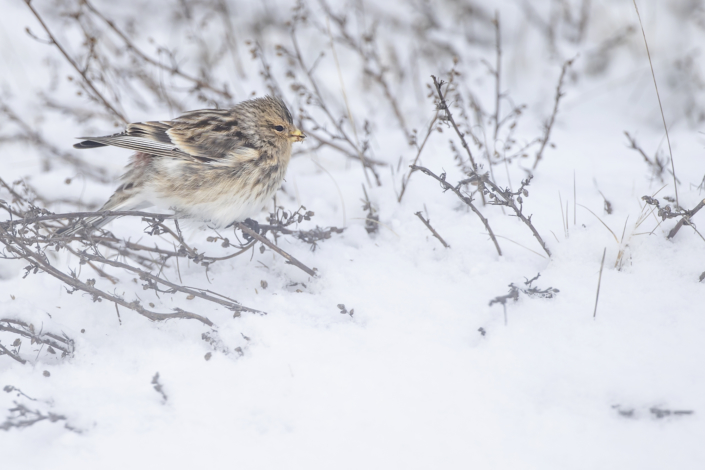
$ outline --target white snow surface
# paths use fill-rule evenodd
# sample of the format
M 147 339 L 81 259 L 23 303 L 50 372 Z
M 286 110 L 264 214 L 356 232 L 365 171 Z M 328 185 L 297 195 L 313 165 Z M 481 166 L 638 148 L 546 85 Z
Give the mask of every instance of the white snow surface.
M 665 238 L 677 220 L 660 221 L 655 212 L 640 222 L 645 195 L 676 197 L 671 174 L 655 179 L 642 157 L 628 146 L 624 130 L 635 136 L 648 154 L 668 155 L 663 125 L 633 1 L 592 1 L 585 40 L 575 44 L 559 34 L 553 48 L 517 1 L 479 7 L 492 16 L 497 7 L 502 31 L 502 92 L 527 106 L 515 136 L 521 143 L 539 136 L 551 110 L 563 60 L 579 55 L 568 77 L 551 139 L 524 199 L 524 209 L 553 253 L 549 260 L 526 226 L 504 209 L 474 200 L 498 236 L 503 255 L 499 256 L 480 221 L 456 196 L 419 171 L 412 176 L 402 203 L 396 202 L 402 176 L 415 158 L 380 87 L 363 77 L 359 55 L 338 42 L 339 75 L 319 2 L 308 5 L 324 32 L 301 26 L 299 40 L 309 65 L 323 52 L 315 72 L 334 111 L 351 131 L 341 90 L 341 77 L 360 138 L 365 120 L 370 121 L 372 156 L 390 165 L 379 169 L 381 185 L 368 184 L 359 163 L 308 140 L 292 159 L 278 203 L 292 211 L 302 204 L 316 215 L 298 228 L 346 227 L 312 251 L 308 244 L 285 236 L 279 245 L 320 274 L 313 279 L 271 251 L 256 251 L 205 268 L 181 259 L 182 284 L 220 292 L 267 315 L 244 313 L 235 319 L 229 310 L 179 293 L 155 295 L 128 273 L 113 269 L 116 285 L 81 266 L 81 278 L 95 277 L 97 287 L 166 312 L 178 307 L 210 318 L 215 329 L 190 319 L 152 322 L 132 311 L 97 301 L 79 292 L 69 295 L 60 281 L 43 273 L 24 275 L 25 261 L 0 260 L 0 318 L 16 319 L 75 340 L 75 354 L 61 359 L 24 340 L 21 351 L 26 365 L 0 355 L 0 386 L 16 388 L 0 394 L 0 424 L 17 404 L 67 418 L 0 431 L 1 469 L 137 468 L 348 469 L 702 469 L 705 464 L 705 286 L 705 239 L 686 226 L 672 239 Z M 12 141 L 0 145 L 0 177 L 9 182 L 24 179 L 47 201 L 71 198 L 99 206 L 110 196 L 130 153 L 116 148 L 72 151 L 73 136 L 112 131 L 110 120 L 81 122 L 46 107 L 45 90 L 69 105 L 103 110 L 64 77 L 75 74 L 56 49 L 25 34 L 25 26 L 41 39 L 46 34 L 24 3 L 3 0 L 0 21 L 1 98 L 54 145 L 108 170 L 114 182 L 105 184 L 80 176 L 76 168 L 56 160 L 47 172 L 34 145 Z M 701 2 L 639 2 L 670 135 L 681 207 L 692 208 L 705 197 L 701 182 L 705 174 L 703 123 L 690 113 L 704 102 L 697 54 L 705 40 Z M 463 21 L 455 2 L 372 2 L 328 3 L 339 13 L 363 4 L 367 24 L 379 21 L 382 59 L 404 62 L 422 47 L 413 26 L 431 18 L 439 24 L 428 35 L 462 53 L 457 66 L 460 92 L 471 90 L 489 111 L 494 109 L 494 81 L 481 59 L 495 65 L 494 32 Z M 292 48 L 287 26 L 293 2 L 228 3 L 246 77 L 239 77 L 231 60 L 210 71 L 218 83 L 227 83 L 238 100 L 268 92 L 245 40 L 258 40 L 290 102 L 298 101 L 285 78 L 286 60 L 275 55 L 276 43 Z M 184 71 L 197 62 L 195 41 L 169 26 L 179 2 L 95 1 L 94 6 L 134 33 L 140 48 L 155 54 L 157 43 L 178 50 Z M 387 75 L 407 123 L 422 139 L 435 110 L 426 85 L 432 73 L 447 81 L 452 56 L 417 62 L 418 91 L 407 77 Z M 454 184 L 464 178 L 447 143 L 451 138 L 462 152 L 458 137 L 443 124 L 443 132 L 432 134 L 418 162 Z M 206 105 L 184 92 L 184 109 L 173 109 L 149 97 L 142 104 L 125 99 L 122 108 L 132 121 L 165 119 Z M 58 12 L 74 8 L 71 2 L 32 1 L 72 54 L 78 54 L 82 37 Z M 635 28 L 601 73 L 587 73 L 591 52 L 629 25 Z M 516 189 L 533 164 L 534 146 L 526 158 L 492 168 L 498 184 Z M 534 286 L 560 290 L 553 299 L 522 295 L 503 306 L 489 301 L 539 274 Z M 107 226 L 117 235 L 150 244 L 172 242 L 148 237 L 139 218 L 121 218 Z M 205 240 L 212 232 L 192 230 L 188 242 L 202 251 L 223 255 L 233 252 Z M 379 231 L 366 233 L 362 184 L 379 216 Z M 446 250 L 414 214 L 420 210 L 451 247 Z M 62 269 L 80 269 L 64 249 L 52 259 Z M 691 55 L 695 61 L 690 74 L 678 74 L 675 62 Z M 529 2 L 546 19 L 559 2 Z M 603 249 L 606 253 L 596 318 L 593 314 Z M 658 418 L 651 408 L 694 412 Z M 0 135 L 11 136 L 16 128 L 2 115 Z M 180 278 L 171 259 L 163 272 L 174 283 Z M 56 213 L 77 208 L 58 201 L 46 207 Z M 0 331 L 0 343 L 9 348 L 15 336 Z M 484 46 L 467 44 L 474 33 L 488 40 Z M 269 17 L 266 29 L 255 31 L 252 23 Z M 220 339 L 215 348 L 202 338 L 204 332 Z M 166 400 L 151 383 L 157 372 Z M 704 210 L 693 218 L 697 229 L 705 219 Z M 221 30 L 200 33 L 208 43 Z M 612 203 L 613 213 L 605 213 L 603 196 Z M 341 315 L 338 303 L 355 313 Z

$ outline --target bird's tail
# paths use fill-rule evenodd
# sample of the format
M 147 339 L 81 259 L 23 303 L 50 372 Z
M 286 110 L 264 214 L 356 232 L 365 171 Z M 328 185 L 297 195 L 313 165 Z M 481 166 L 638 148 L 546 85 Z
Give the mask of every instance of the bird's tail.
M 60 229 L 55 232 L 55 236 L 66 237 L 70 237 L 80 232 L 84 232 L 89 234 L 105 225 L 117 217 L 115 216 L 96 216 L 82 219 L 71 225 Z
M 114 211 L 121 210 L 135 210 L 150 206 L 136 197 L 138 193 L 123 189 L 122 185 L 110 198 L 98 212 Z M 80 232 L 89 234 L 109 223 L 119 216 L 98 215 L 79 220 L 73 224 L 56 231 L 54 235 L 64 237 L 70 237 Z

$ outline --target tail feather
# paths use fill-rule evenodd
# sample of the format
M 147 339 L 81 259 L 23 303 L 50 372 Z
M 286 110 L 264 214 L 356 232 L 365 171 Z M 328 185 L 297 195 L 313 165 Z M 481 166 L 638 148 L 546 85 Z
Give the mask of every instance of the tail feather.
M 74 148 L 79 149 L 86 149 L 107 146 L 107 144 L 105 144 L 89 140 L 87 140 L 73 145 Z
M 122 210 L 140 210 L 152 205 L 152 204 L 139 198 L 139 191 L 124 190 L 122 185 L 110 198 L 98 212 Z M 84 231 L 89 234 L 95 230 L 99 229 L 119 216 L 97 215 L 95 216 L 86 218 L 78 221 L 70 226 L 57 230 L 54 234 L 64 237 L 69 237 L 79 232 Z
M 56 236 L 70 237 L 84 230 L 88 233 L 90 233 L 102 227 L 117 217 L 115 216 L 95 216 L 89 218 L 83 219 L 70 226 L 60 229 L 55 232 Z

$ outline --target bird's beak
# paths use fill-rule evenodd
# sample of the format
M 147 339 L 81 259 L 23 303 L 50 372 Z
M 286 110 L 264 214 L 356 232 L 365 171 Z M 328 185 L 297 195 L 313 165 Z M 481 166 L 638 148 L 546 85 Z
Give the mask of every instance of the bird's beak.
M 297 129 L 296 129 L 289 134 L 289 140 L 292 142 L 299 142 L 303 141 L 306 137 L 306 136 L 301 130 Z

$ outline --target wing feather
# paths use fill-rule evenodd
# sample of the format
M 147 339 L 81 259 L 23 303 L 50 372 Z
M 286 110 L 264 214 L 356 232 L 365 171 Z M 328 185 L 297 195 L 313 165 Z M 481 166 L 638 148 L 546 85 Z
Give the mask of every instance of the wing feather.
M 124 132 L 112 135 L 99 137 L 81 137 L 84 141 L 73 146 L 77 148 L 91 148 L 103 146 L 114 146 L 124 148 L 157 156 L 193 159 L 203 162 L 219 162 L 226 156 L 240 160 L 256 159 L 258 154 L 238 126 L 237 118 L 231 110 L 208 109 L 191 111 L 171 121 L 149 121 L 129 124 Z

